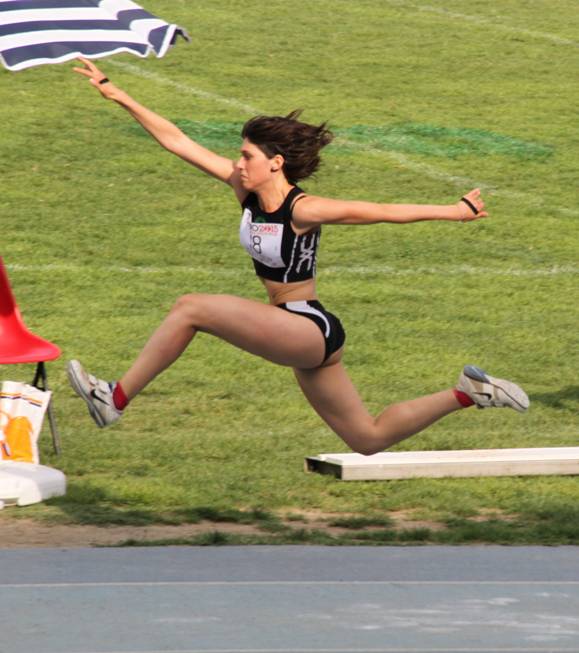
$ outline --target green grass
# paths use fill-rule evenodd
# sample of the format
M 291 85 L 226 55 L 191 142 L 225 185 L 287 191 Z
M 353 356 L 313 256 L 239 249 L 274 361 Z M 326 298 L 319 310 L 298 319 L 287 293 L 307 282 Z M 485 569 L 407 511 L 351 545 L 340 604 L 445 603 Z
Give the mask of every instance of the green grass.
M 531 395 L 532 408 L 525 417 L 508 411 L 463 411 L 396 447 L 400 450 L 562 446 L 578 444 L 579 352 L 577 297 L 579 236 L 577 196 L 577 88 L 568 82 L 579 61 L 573 25 L 574 0 L 558 0 L 556 13 L 546 0 L 465 3 L 382 0 L 295 2 L 249 2 L 189 3 L 149 0 L 148 9 L 190 29 L 193 45 L 180 45 L 159 61 L 120 56 L 102 63 L 106 73 L 142 102 L 170 118 L 205 144 L 235 157 L 237 128 L 252 114 L 238 103 L 272 114 L 303 108 L 308 121 L 328 120 L 337 135 L 316 178 L 304 185 L 308 191 L 334 197 L 393 202 L 451 202 L 475 185 L 484 189 L 491 219 L 468 225 L 437 223 L 404 226 L 338 227 L 324 229 L 320 256 L 319 291 L 321 300 L 344 321 L 348 335 L 345 363 L 369 407 L 377 413 L 385 404 L 450 386 L 466 361 L 519 381 Z M 101 525 L 215 522 L 216 531 L 198 542 L 212 544 L 253 541 L 382 544 L 432 542 L 579 543 L 579 479 L 568 477 L 419 480 L 352 484 L 302 472 L 305 455 L 347 450 L 306 404 L 289 370 L 275 367 L 202 334 L 175 366 L 145 391 L 115 429 L 98 431 L 66 384 L 63 361 L 76 356 L 106 379 L 119 377 L 176 298 L 186 292 L 226 292 L 263 300 L 263 292 L 237 237 L 239 210 L 230 190 L 159 149 L 119 108 L 105 102 L 66 64 L 13 73 L 0 70 L 0 193 L 1 248 L 20 307 L 30 328 L 61 345 L 64 357 L 49 366 L 64 455 L 54 458 L 46 434 L 42 440 L 43 462 L 62 468 L 69 480 L 68 496 L 23 510 L 3 510 L 0 520 L 30 517 L 40 520 Z M 279 515 L 315 510 L 355 521 L 339 536 L 282 520 Z M 388 521 L 397 510 L 409 510 L 444 529 L 398 529 Z M 241 520 L 260 526 L 263 536 L 234 536 L 219 532 L 219 522 Z M 30 379 L 29 367 L 2 367 L 2 379 Z

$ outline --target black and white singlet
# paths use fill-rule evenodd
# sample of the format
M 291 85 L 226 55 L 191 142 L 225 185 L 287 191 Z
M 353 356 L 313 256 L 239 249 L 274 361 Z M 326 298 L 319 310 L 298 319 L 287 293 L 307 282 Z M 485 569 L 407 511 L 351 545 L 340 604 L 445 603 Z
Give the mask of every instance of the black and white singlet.
M 320 239 L 320 228 L 298 236 L 292 228 L 291 219 L 293 205 L 305 193 L 296 186 L 290 190 L 280 208 L 269 214 L 260 208 L 257 195 L 250 193 L 242 204 L 243 212 L 240 228 L 240 242 L 252 258 L 257 275 L 266 279 L 287 283 L 311 279 L 315 276 L 317 247 Z M 345 332 L 339 319 L 327 311 L 318 300 L 304 300 L 277 304 L 278 308 L 304 317 L 314 322 L 321 331 L 325 344 L 324 362 L 345 343 Z
M 243 211 L 240 229 L 240 240 L 242 245 L 252 258 L 257 275 L 266 279 L 286 283 L 306 280 L 314 277 L 316 269 L 316 255 L 321 232 L 319 228 L 301 235 L 295 233 L 291 224 L 291 215 L 294 202 L 304 192 L 295 185 L 290 191 L 282 204 L 276 211 L 269 213 L 260 208 L 257 195 L 251 192 L 242 204 Z

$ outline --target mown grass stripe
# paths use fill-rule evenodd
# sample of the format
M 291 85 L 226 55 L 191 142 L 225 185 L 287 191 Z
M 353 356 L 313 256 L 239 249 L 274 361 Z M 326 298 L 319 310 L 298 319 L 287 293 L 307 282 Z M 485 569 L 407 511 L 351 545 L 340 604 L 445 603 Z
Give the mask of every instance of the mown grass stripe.
M 377 149 L 388 151 L 392 150 L 448 158 L 455 158 L 462 155 L 472 155 L 486 156 L 495 154 L 509 156 L 521 159 L 545 159 L 553 154 L 553 148 L 538 143 L 528 142 L 510 136 L 479 129 L 448 127 L 423 123 L 410 122 L 387 125 L 355 125 L 350 127 L 333 129 L 336 136 L 341 137 L 337 141 L 338 149 L 342 146 L 348 149 L 352 143 L 368 144 Z
M 455 158 L 461 155 L 473 155 L 485 156 L 495 154 L 509 156 L 521 159 L 545 159 L 553 154 L 553 148 L 539 143 L 529 142 L 509 136 L 479 129 L 448 127 L 437 125 L 410 122 L 381 125 L 354 125 L 347 127 L 331 128 L 336 138 L 331 148 L 333 153 L 349 153 L 358 149 L 359 145 L 367 145 L 384 152 L 395 151 L 428 155 L 447 158 Z M 243 122 L 199 121 L 184 119 L 172 119 L 174 123 L 191 138 L 208 147 L 235 148 L 239 146 Z M 141 128 L 135 125 L 130 130 L 146 136 Z
M 496 188 L 489 184 L 465 177 L 453 175 L 423 163 L 414 161 L 401 153 L 389 150 L 384 150 L 358 143 L 349 139 L 343 139 L 341 144 L 353 147 L 362 147 L 366 152 L 390 158 L 403 167 L 434 179 L 438 179 L 462 188 L 471 187 L 477 187 L 488 192 L 492 192 L 496 195 L 520 202 L 524 202 L 536 208 L 546 208 L 553 212 L 574 217 L 579 215 L 579 211 L 563 207 L 554 206 L 541 201 L 535 196 Z M 240 109 L 247 113 L 255 115 L 266 113 L 253 106 L 241 102 L 235 98 L 208 92 L 196 87 L 171 80 L 161 75 L 144 70 L 139 66 L 116 61 L 110 62 L 134 75 L 146 78 L 196 96 Z

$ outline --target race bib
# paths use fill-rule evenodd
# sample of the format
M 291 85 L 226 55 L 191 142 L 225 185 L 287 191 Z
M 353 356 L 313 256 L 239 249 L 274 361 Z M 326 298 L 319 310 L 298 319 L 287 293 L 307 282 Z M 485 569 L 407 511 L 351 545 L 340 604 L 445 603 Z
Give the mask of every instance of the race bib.
M 284 268 L 285 264 L 282 258 L 282 244 L 284 225 L 277 223 L 262 223 L 252 222 L 252 213 L 250 209 L 246 208 L 243 213 L 240 228 L 240 241 L 242 245 L 251 257 L 266 266 L 273 268 Z

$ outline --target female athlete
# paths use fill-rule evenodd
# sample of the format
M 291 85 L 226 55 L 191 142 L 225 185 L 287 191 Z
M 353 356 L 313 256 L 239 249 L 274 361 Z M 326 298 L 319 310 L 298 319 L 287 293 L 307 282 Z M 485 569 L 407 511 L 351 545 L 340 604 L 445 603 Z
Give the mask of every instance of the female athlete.
M 217 154 L 192 141 L 172 123 L 136 102 L 114 84 L 89 60 L 81 59 L 83 66 L 73 69 L 88 79 L 104 98 L 123 106 L 164 148 L 231 187 L 242 207 L 240 238 L 268 295 L 269 304 L 228 295 L 190 294 L 180 297 L 127 372 L 118 381 L 111 384 L 86 373 L 78 361 L 69 361 L 68 374 L 73 389 L 84 399 L 96 424 L 102 428 L 118 420 L 129 402 L 159 374 L 180 357 L 198 331 L 212 334 L 242 349 L 274 363 L 292 368 L 304 395 L 323 420 L 352 450 L 369 456 L 416 433 L 445 416 L 466 406 L 509 407 L 523 413 L 530 404 L 525 392 L 514 383 L 488 375 L 478 367 L 467 365 L 461 372 L 456 387 L 392 405 L 373 418 L 366 409 L 342 365 L 345 337 L 341 322 L 318 301 L 315 284 L 316 256 L 322 225 L 358 225 L 383 222 L 406 223 L 428 220 L 470 222 L 487 216 L 478 188 L 470 192 L 456 203 L 447 205 L 384 204 L 330 199 L 306 194 L 297 184 L 314 173 L 320 162 L 320 150 L 333 139 L 325 125 L 315 126 L 300 122 L 297 111 L 285 117 L 254 117 L 243 126 L 240 157 L 236 162 Z

